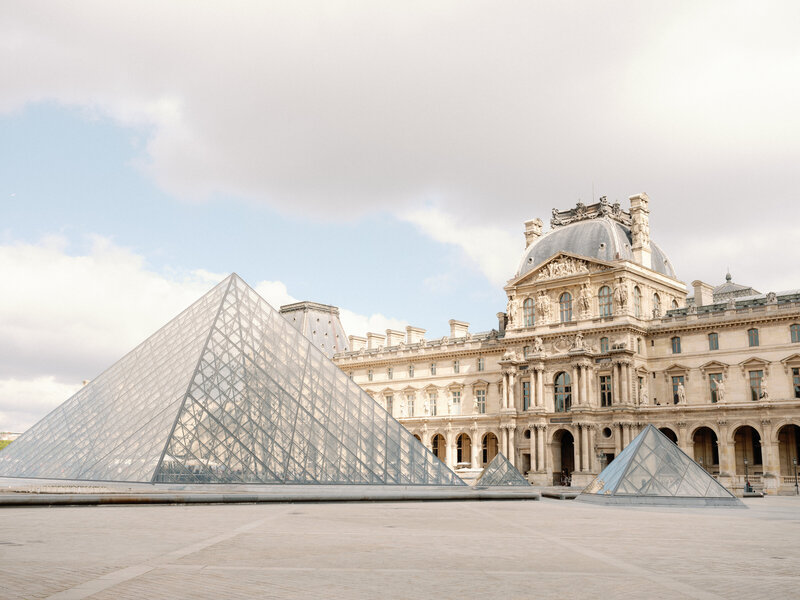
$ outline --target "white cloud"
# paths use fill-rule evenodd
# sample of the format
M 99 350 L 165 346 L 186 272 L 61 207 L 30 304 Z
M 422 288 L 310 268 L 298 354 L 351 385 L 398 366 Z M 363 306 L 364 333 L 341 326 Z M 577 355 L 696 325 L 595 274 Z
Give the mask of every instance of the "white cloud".
M 490 281 L 493 286 L 503 286 L 512 275 L 514 266 L 518 262 L 524 247 L 522 235 L 514 236 L 506 230 L 496 226 L 489 226 L 472 225 L 437 207 L 428 207 L 409 210 L 401 214 L 400 218 L 413 224 L 434 240 L 459 247 L 464 253 Z M 443 281 L 439 279 L 430 285 L 443 285 Z
M 395 318 L 387 317 L 379 313 L 375 313 L 370 315 L 361 315 L 353 312 L 346 309 L 340 308 L 340 320 L 347 334 L 350 335 L 365 336 L 367 332 L 371 332 L 383 334 L 386 329 L 391 329 L 404 331 L 407 323 L 401 320 Z
M 223 279 L 225 275 L 199 269 L 185 273 L 159 273 L 149 267 L 143 257 L 102 237 L 95 236 L 86 253 L 70 253 L 70 242 L 65 238 L 51 235 L 37 244 L 19 243 L 0 245 L 0 280 L 8 283 L 0 297 L 0 430 L 24 430 L 76 391 L 83 380 L 93 378 Z M 342 320 L 349 333 L 405 326 L 399 321 L 378 315 L 364 316 L 342 309 Z M 281 281 L 254 281 L 254 289 L 275 307 L 296 301 Z

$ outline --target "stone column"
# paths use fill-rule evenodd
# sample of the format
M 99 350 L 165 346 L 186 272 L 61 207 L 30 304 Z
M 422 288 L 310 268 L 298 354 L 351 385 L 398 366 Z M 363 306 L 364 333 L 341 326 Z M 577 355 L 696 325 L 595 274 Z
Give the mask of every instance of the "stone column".
M 508 374 L 508 403 L 506 408 L 512 409 L 516 409 L 515 391 L 516 379 L 515 373 L 513 371 Z
M 572 365 L 572 380 L 571 384 L 572 402 L 573 405 L 579 405 L 582 403 L 582 399 L 579 393 L 579 370 L 578 365 Z
M 601 465 L 599 462 L 595 449 L 598 426 L 593 424 L 589 427 L 590 469 L 593 473 L 599 473 L 601 469 Z
M 613 397 L 612 404 L 622 403 L 621 390 L 620 380 L 619 373 L 619 363 L 612 363 L 612 375 Z
M 501 405 L 501 409 L 508 408 L 508 391 L 509 387 L 508 382 L 508 372 L 504 370 L 502 373 L 502 386 Z
M 779 454 L 778 444 L 771 430 L 771 421 L 768 419 L 761 420 L 763 434 L 761 438 L 763 477 L 764 492 L 770 494 L 777 494 L 778 490 L 782 484 L 780 469 Z
M 588 390 L 587 386 L 588 374 L 588 365 L 582 364 L 580 367 L 580 392 L 581 404 L 588 405 Z
M 501 435 L 501 439 L 499 441 L 500 446 L 498 451 L 501 452 L 508 458 L 507 446 L 508 444 L 508 431 L 506 425 L 501 425 L 500 431 Z
M 589 425 L 585 423 L 581 425 L 581 441 L 582 459 L 581 470 L 585 472 L 590 471 L 589 462 L 589 431 L 588 433 Z
M 623 378 L 624 390 L 623 394 L 625 399 L 625 404 L 631 404 L 631 365 L 628 363 L 624 363 L 624 376 Z
M 456 461 L 455 450 L 456 450 L 455 437 L 453 430 L 450 428 L 448 428 L 445 433 L 446 449 L 446 463 L 449 468 L 454 469 L 456 465 Z
M 544 368 L 537 368 L 537 391 L 536 395 L 537 399 L 537 406 L 541 407 L 545 407 L 544 388 Z
M 536 451 L 537 437 L 537 427 L 532 425 L 528 425 L 528 429 L 530 433 L 529 449 L 530 453 L 530 469 L 532 473 L 538 471 L 538 456 Z
M 536 426 L 537 436 L 537 470 L 543 473 L 546 469 L 545 443 L 546 433 L 545 426 L 541 425 Z
M 471 468 L 479 468 L 481 465 L 481 455 L 482 446 L 480 436 L 477 427 L 473 427 L 470 429 L 471 437 Z
M 510 461 L 512 465 L 516 466 L 516 460 L 515 437 L 515 426 L 509 424 L 508 435 L 508 441 L 509 455 L 506 456 Z
M 622 429 L 620 423 L 613 423 L 612 425 L 615 435 L 615 457 L 621 453 L 623 447 L 622 436 Z
M 573 433 L 574 445 L 574 456 L 573 460 L 574 464 L 574 471 L 579 472 L 581 469 L 581 446 L 580 441 L 581 437 L 580 433 L 580 429 L 578 428 L 577 432 Z
M 587 404 L 593 406 L 597 406 L 596 395 L 594 369 L 592 365 L 587 365 Z

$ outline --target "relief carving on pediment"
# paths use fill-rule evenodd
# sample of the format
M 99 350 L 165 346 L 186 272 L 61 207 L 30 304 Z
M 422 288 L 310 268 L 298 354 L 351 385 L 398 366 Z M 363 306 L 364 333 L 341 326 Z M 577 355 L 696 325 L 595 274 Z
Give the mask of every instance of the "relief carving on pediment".
M 535 277 L 534 281 L 541 281 L 578 274 L 582 274 L 606 270 L 608 268 L 593 264 L 586 261 L 568 256 L 563 256 L 548 263 L 539 269 Z

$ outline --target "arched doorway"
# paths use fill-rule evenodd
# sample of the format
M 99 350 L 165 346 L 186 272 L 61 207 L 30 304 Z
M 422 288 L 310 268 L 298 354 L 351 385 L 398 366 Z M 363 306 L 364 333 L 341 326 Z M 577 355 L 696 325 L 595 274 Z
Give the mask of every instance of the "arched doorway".
M 432 439 L 432 444 L 431 448 L 433 453 L 443 462 L 447 461 L 446 460 L 446 445 L 445 438 L 440 434 L 435 434 Z
M 678 439 L 676 433 L 671 429 L 667 427 L 662 427 L 658 429 L 662 433 L 674 443 L 677 444 Z
M 760 477 L 763 471 L 762 460 L 761 442 L 760 435 L 753 427 L 745 425 L 739 428 L 735 431 L 734 438 L 736 471 L 736 475 L 747 476 L 751 484 Z M 745 466 L 745 459 L 747 463 Z
M 800 463 L 800 427 L 793 424 L 782 426 L 778 432 L 778 439 L 780 470 L 781 475 L 784 479 L 784 485 L 789 485 L 794 486 L 795 482 L 795 477 L 798 466 L 795 462 Z
M 553 469 L 554 485 L 560 485 L 562 482 L 562 475 L 565 469 L 567 473 L 571 474 L 574 470 L 574 437 L 569 431 L 562 429 L 554 434 L 552 443 Z
M 456 455 L 456 461 L 457 465 L 464 464 L 471 464 L 471 439 L 466 433 L 462 433 L 457 438 Z
M 694 432 L 693 437 L 694 459 L 711 474 L 719 474 L 719 462 L 718 439 L 716 433 L 708 427 L 700 427 Z
M 482 454 L 481 458 L 483 465 L 487 465 L 498 453 L 498 440 L 495 434 L 489 432 L 483 436 L 482 445 Z M 477 468 L 482 465 L 476 465 Z

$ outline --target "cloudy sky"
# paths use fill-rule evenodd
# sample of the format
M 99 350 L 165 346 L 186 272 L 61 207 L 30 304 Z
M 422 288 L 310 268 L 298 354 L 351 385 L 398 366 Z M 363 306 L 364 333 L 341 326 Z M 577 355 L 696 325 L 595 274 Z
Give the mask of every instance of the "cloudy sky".
M 233 270 L 276 305 L 304 298 L 340 306 L 348 334 L 413 324 L 428 329 L 428 338 L 445 335 L 450 317 L 469 321 L 473 332 L 492 328 L 505 303 L 502 285 L 512 275 L 523 248 L 522 221 L 604 195 L 627 206 L 628 196 L 644 191 L 650 195 L 652 236 L 670 256 L 682 280 L 720 283 L 729 265 L 735 280 L 766 291 L 800 287 L 800 37 L 800 2 L 446 2 L 294 1 L 270 2 L 18 2 L 0 4 L 0 430 L 22 431 Z

